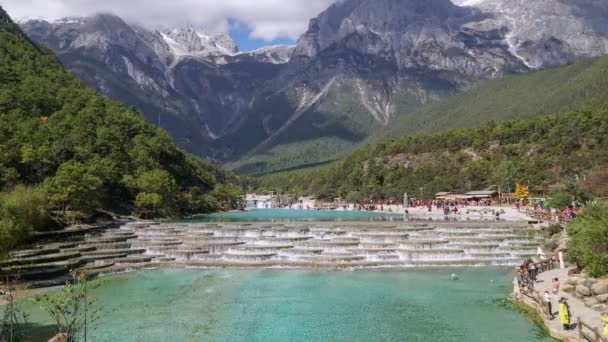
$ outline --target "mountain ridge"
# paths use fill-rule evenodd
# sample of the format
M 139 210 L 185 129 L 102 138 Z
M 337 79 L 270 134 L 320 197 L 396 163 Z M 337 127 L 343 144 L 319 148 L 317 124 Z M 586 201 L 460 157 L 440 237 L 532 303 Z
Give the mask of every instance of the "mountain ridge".
M 584 4 L 596 9 L 592 14 L 576 3 L 548 0 L 547 9 L 538 4 L 518 0 L 510 7 L 502 0 L 484 0 L 469 6 L 458 6 L 447 0 L 422 1 L 418 0 L 346 0 L 333 5 L 312 20 L 296 46 L 272 53 L 229 54 L 217 53 L 181 58 L 172 57 L 165 40 L 146 29 L 138 29 L 135 42 L 141 41 L 142 51 L 127 51 L 110 41 L 107 53 L 115 57 L 98 59 L 87 71 L 80 68 L 99 46 L 67 50 L 59 54 L 65 64 L 88 84 L 123 102 L 135 105 L 148 115 L 148 120 L 165 127 L 181 146 L 196 154 L 218 161 L 240 164 L 239 170 L 259 170 L 276 167 L 276 157 L 285 159 L 280 168 L 296 167 L 297 161 L 281 157 L 279 151 L 298 144 L 315 156 L 306 162 L 314 163 L 333 158 L 333 152 L 313 151 L 320 145 L 333 145 L 343 152 L 350 146 L 363 144 L 394 123 L 425 105 L 469 89 L 479 81 L 572 63 L 578 60 L 608 53 L 608 28 L 598 23 L 598 17 L 608 9 L 608 4 L 595 0 L 583 0 Z M 88 29 L 66 24 L 43 28 L 27 23 L 23 25 L 33 38 L 57 51 L 54 41 L 63 41 Z M 145 45 L 153 45 L 157 55 L 146 61 Z M 560 25 L 554 18 L 559 15 L 565 18 Z M 166 66 L 150 69 L 156 62 Z M 568 34 L 564 29 L 572 30 L 577 34 Z M 131 86 L 116 85 L 122 82 Z

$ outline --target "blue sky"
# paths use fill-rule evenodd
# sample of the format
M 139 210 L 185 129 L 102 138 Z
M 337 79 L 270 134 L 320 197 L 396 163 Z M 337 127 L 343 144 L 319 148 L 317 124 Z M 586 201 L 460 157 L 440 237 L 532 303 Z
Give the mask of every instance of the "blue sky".
M 258 38 L 254 38 L 251 36 L 252 30 L 247 25 L 230 20 L 230 28 L 229 33 L 232 38 L 237 44 L 241 51 L 249 51 L 257 49 L 266 46 L 282 44 L 285 45 L 295 45 L 296 41 L 290 38 L 283 36 L 279 36 L 272 40 L 266 40 Z

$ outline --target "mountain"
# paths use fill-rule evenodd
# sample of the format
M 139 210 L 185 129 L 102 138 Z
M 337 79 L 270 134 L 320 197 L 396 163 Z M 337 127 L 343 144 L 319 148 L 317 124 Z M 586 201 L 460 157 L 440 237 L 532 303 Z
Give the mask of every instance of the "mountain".
M 608 10 L 608 3 L 600 0 L 464 0 L 452 2 L 448 0 L 344 0 L 336 3 L 313 19 L 295 47 L 277 47 L 241 54 L 226 36 L 202 33 L 191 27 L 176 29 L 145 29 L 108 15 L 53 23 L 34 21 L 24 23 L 23 27 L 30 37 L 54 50 L 66 66 L 87 83 L 113 98 L 141 109 L 151 121 L 167 129 L 179 145 L 194 153 L 223 162 L 242 173 L 254 173 L 296 168 L 336 159 L 357 146 L 369 141 L 421 107 L 471 88 L 480 81 L 562 65 L 608 53 L 608 30 L 604 18 Z
M 237 180 L 232 174 L 208 162 L 183 152 L 173 144 L 166 132 L 149 123 L 133 109 L 111 101 L 85 85 L 64 69 L 55 55 L 31 41 L 0 6 L 0 191 L 8 191 L 22 185 L 34 186 L 45 194 L 40 198 L 58 213 L 70 212 L 70 221 L 93 213 L 98 209 L 115 210 L 126 213 L 135 212 L 145 217 L 170 216 L 214 210 L 224 207 L 231 208 L 238 200 Z M 83 47 L 93 45 L 103 47 L 106 36 L 99 36 L 97 28 L 85 36 L 73 34 L 74 40 L 69 43 Z M 137 44 L 128 34 L 120 34 L 112 38 L 128 47 L 130 43 Z M 151 85 L 159 85 L 154 79 L 139 75 Z M 142 48 L 140 57 L 149 56 L 150 51 Z M 57 41 L 55 47 L 64 46 L 67 42 Z M 104 54 L 103 58 L 114 58 L 114 54 Z M 96 21 L 96 25 L 112 23 Z
M 231 166 L 242 172 L 254 173 L 285 169 L 343 157 L 347 151 L 365 142 L 376 132 L 394 131 L 395 125 L 415 116 L 419 122 L 425 119 L 415 114 L 418 108 L 469 88 L 480 80 L 496 78 L 569 63 L 575 60 L 607 54 L 608 30 L 597 23 L 603 11 L 586 11 L 592 2 L 532 1 L 487 1 L 470 6 L 460 7 L 447 1 L 384 0 L 380 1 L 352 0 L 337 3 L 311 21 L 309 29 L 300 39 L 289 64 L 288 89 L 317 89 L 307 97 L 303 95 L 295 97 L 317 100 L 298 111 L 293 105 L 287 112 L 295 113 L 262 144 L 265 149 L 257 148 L 251 156 L 247 156 Z M 594 2 L 594 6 L 607 10 L 608 3 Z M 567 18 L 563 27 L 556 18 Z M 408 133 L 417 132 L 411 128 Z
M 597 108 L 608 106 L 608 57 L 604 56 L 585 60 L 563 67 L 537 71 L 522 75 L 511 76 L 482 82 L 465 92 L 399 117 L 385 130 L 374 137 L 378 140 L 389 137 L 397 137 L 417 133 L 431 133 L 451 128 L 460 128 L 469 127 L 482 122 L 491 120 L 497 122 L 509 119 L 530 119 L 549 114 L 563 114 L 586 107 Z
M 264 82 L 274 77 L 291 49 L 280 46 L 250 53 L 240 53 L 235 43 L 226 34 L 209 34 L 187 27 L 174 29 L 150 30 L 128 23 L 113 15 L 101 14 L 84 18 L 70 18 L 52 22 L 37 20 L 24 21 L 21 26 L 31 38 L 53 50 L 67 68 L 87 84 L 113 99 L 135 107 L 142 111 L 148 120 L 166 129 L 178 145 L 193 153 L 213 159 L 226 159 L 223 147 L 213 142 L 230 132 L 231 126 L 248 107 L 258 89 L 263 87 Z
M 262 189 L 311 195 L 332 200 L 338 196 L 353 202 L 362 199 L 390 199 L 401 201 L 405 192 L 416 198 L 434 198 L 437 192 L 448 191 L 468 191 L 486 189 L 512 193 L 517 183 L 530 185 L 530 191 L 553 191 L 552 196 L 566 198 L 565 203 L 571 202 L 572 198 L 595 198 L 593 188 L 588 187 L 586 179 L 597 178 L 599 173 L 604 173 L 608 164 L 608 142 L 605 138 L 608 130 L 608 108 L 586 108 L 562 116 L 554 115 L 529 120 L 515 119 L 495 124 L 489 123 L 465 129 L 452 129 L 433 134 L 420 134 L 368 145 L 329 167 L 316 170 L 302 170 L 291 173 L 268 175 L 258 180 Z
M 260 181 L 263 188 L 280 192 L 292 192 L 325 195 L 330 198 L 340 195 L 344 197 L 350 192 L 361 195 L 381 195 L 387 197 L 401 197 L 403 192 L 418 193 L 423 186 L 426 197 L 440 191 L 482 189 L 501 183 L 504 189 L 518 181 L 546 187 L 575 181 L 577 177 L 608 163 L 608 155 L 605 148 L 608 117 L 608 55 L 580 61 L 571 65 L 485 81 L 462 93 L 448 98 L 400 118 L 375 137 L 376 142 L 355 150 L 330 166 L 266 175 Z M 377 168 L 376 180 L 372 180 L 364 171 L 372 161 Z

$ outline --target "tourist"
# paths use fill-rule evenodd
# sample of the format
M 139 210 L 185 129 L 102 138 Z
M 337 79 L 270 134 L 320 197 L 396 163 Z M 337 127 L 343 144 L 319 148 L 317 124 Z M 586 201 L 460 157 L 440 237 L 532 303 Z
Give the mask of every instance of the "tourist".
M 552 281 L 552 286 L 553 290 L 552 291 L 554 296 L 557 296 L 559 292 L 560 287 L 560 283 L 558 278 L 554 278 Z
M 528 266 L 525 260 L 520 267 L 520 273 L 523 281 L 527 282 L 528 277 L 528 273 L 527 268 Z
M 607 337 L 608 337 L 608 312 L 603 312 L 602 315 L 602 321 L 604 325 L 603 335 Z
M 537 271 L 535 263 L 530 260 L 529 259 L 528 266 L 528 272 L 530 281 L 536 281 L 536 275 Z
M 552 301 L 553 297 L 551 293 L 549 291 L 545 291 L 544 295 L 543 300 L 547 308 L 548 318 L 550 320 L 552 320 L 554 318 L 552 308 Z
M 560 299 L 559 310 L 560 321 L 563 326 L 564 330 L 569 330 L 570 326 L 570 316 L 569 307 L 567 303 L 567 299 L 563 297 Z

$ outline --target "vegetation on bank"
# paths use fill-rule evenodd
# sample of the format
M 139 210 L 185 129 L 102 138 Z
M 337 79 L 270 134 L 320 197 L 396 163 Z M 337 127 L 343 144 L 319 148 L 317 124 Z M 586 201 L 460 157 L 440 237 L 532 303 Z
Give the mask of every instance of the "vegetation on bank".
M 570 239 L 567 246 L 567 259 L 582 268 L 586 269 L 590 276 L 595 277 L 600 277 L 608 274 L 608 202 L 602 201 L 581 211 L 577 217 L 568 227 L 568 234 Z
M 0 237 L 2 252 L 21 241 L 28 231 L 49 229 L 50 212 L 63 219 L 68 214 L 78 213 L 77 218 L 91 217 L 98 208 L 124 213 L 135 213 L 145 218 L 175 216 L 237 207 L 241 192 L 236 177 L 210 163 L 187 154 L 178 149 L 164 131 L 150 124 L 132 108 L 126 108 L 105 98 L 85 86 L 62 68 L 55 56 L 31 42 L 0 7 L 0 192 Z
M 445 191 L 484 189 L 493 189 L 512 193 L 517 182 L 530 186 L 532 191 L 536 188 L 553 189 L 552 195 L 570 203 L 575 199 L 582 199 L 608 195 L 605 186 L 601 186 L 608 160 L 608 109 L 583 109 L 563 116 L 552 115 L 532 120 L 511 120 L 499 123 L 489 122 L 469 129 L 453 129 L 434 134 L 409 136 L 366 146 L 331 167 L 312 171 L 306 170 L 262 177 L 258 180 L 260 188 L 274 191 L 316 195 L 331 199 L 338 197 L 347 199 L 366 198 L 400 199 L 406 191 L 412 196 L 422 198 L 433 198 L 436 192 Z

